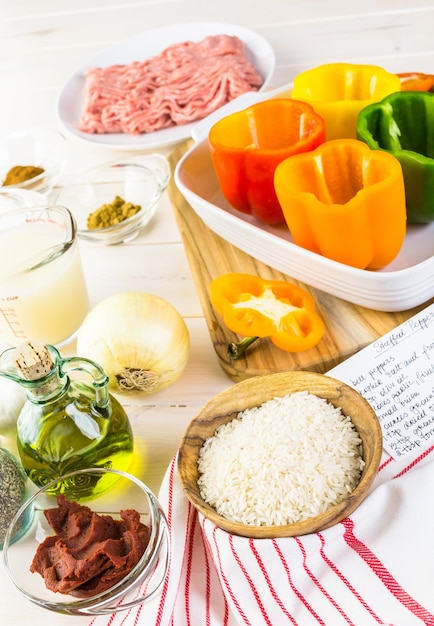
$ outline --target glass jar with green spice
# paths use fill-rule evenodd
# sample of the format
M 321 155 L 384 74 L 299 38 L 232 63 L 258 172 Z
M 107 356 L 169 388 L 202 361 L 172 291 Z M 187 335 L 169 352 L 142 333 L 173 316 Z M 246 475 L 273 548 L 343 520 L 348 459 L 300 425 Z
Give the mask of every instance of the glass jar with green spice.
M 3 549 L 3 544 L 10 522 L 27 498 L 27 478 L 23 469 L 15 457 L 7 450 L 0 447 L 0 549 Z M 14 542 L 23 536 L 28 529 L 33 519 L 33 508 L 28 508 L 25 515 L 21 517 L 19 526 L 16 530 L 11 542 Z

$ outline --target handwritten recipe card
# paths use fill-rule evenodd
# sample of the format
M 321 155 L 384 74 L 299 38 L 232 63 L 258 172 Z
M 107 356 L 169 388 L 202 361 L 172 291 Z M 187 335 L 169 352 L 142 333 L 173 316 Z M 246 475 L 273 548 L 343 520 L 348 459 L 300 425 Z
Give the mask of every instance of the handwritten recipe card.
M 353 387 L 369 402 L 376 413 L 382 429 L 384 449 L 396 460 L 408 455 L 422 452 L 434 443 L 434 303 L 328 372 L 327 374 Z

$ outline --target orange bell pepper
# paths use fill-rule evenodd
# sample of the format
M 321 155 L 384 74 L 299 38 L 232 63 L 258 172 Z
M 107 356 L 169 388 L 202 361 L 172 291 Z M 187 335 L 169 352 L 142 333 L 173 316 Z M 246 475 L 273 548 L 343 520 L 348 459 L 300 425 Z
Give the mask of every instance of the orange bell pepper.
M 268 280 L 252 275 L 240 273 L 228 273 L 212 281 L 210 287 L 211 302 L 216 311 L 222 316 L 227 327 L 234 332 L 247 338 L 239 344 L 230 344 L 229 353 L 232 358 L 238 358 L 255 339 L 267 337 L 280 349 L 291 352 L 303 351 L 313 347 L 322 339 L 325 329 L 323 321 L 316 312 L 313 298 L 303 289 L 286 281 Z
M 399 73 L 396 75 L 400 78 L 401 84 L 401 91 L 421 91 L 434 92 L 434 74 L 427 74 L 419 72 L 409 72 L 407 73 Z
M 296 155 L 279 164 L 275 173 L 275 188 L 294 241 L 297 245 L 344 264 L 362 269 L 378 269 L 390 263 L 397 255 L 405 238 L 406 228 L 406 209 L 403 173 L 399 161 L 388 152 L 372 149 L 362 141 L 350 139 L 336 139 L 323 144 L 308 154 Z
M 304 101 L 309 102 L 317 113 L 325 120 L 327 140 L 342 138 L 357 138 L 356 130 L 357 118 L 359 111 L 368 105 L 383 98 L 389 94 L 400 90 L 401 86 L 400 80 L 396 74 L 390 73 L 383 68 L 371 65 L 344 63 L 329 63 L 308 70 L 297 75 L 294 80 L 292 94 L 293 98 Z
M 262 222 L 269 224 L 284 223 L 284 218 L 274 190 L 273 178 L 275 167 L 284 159 L 294 154 L 311 150 L 325 140 L 325 132 L 324 121 L 313 110 L 309 104 L 292 100 L 288 98 L 277 98 L 258 103 L 243 110 L 228 115 L 214 124 L 209 133 L 209 146 L 214 167 L 224 197 L 238 211 L 251 214 Z

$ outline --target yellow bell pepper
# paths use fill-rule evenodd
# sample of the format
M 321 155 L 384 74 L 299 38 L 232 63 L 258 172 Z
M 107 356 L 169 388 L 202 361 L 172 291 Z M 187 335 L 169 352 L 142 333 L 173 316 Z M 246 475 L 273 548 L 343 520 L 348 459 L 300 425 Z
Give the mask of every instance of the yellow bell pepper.
M 393 92 L 400 91 L 401 87 L 400 78 L 380 67 L 369 65 L 345 63 L 332 63 L 319 66 L 299 74 L 295 77 L 291 97 L 311 104 L 316 112 L 324 119 L 326 127 L 326 139 L 349 138 L 357 138 L 356 126 L 358 113 L 366 106 L 383 98 Z
M 406 209 L 403 173 L 399 161 L 387 152 L 371 149 L 362 141 L 350 139 L 338 139 L 323 143 L 311 152 L 290 157 L 277 166 L 274 179 L 275 189 L 294 241 L 297 245 L 341 263 L 361 269 L 378 269 L 388 264 L 397 256 L 404 240 L 406 231 Z

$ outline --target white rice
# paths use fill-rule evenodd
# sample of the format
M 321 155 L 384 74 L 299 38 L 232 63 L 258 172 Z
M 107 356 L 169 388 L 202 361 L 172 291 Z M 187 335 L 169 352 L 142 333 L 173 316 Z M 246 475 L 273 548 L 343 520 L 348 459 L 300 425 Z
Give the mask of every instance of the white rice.
M 230 422 L 220 427 L 202 446 L 198 461 L 199 476 L 198 483 L 202 498 L 226 519 L 248 525 L 267 526 L 290 524 L 316 516 L 346 498 L 358 484 L 364 465 L 361 439 L 350 418 L 324 399 L 303 391 L 270 400 L 260 406 L 245 410 Z

